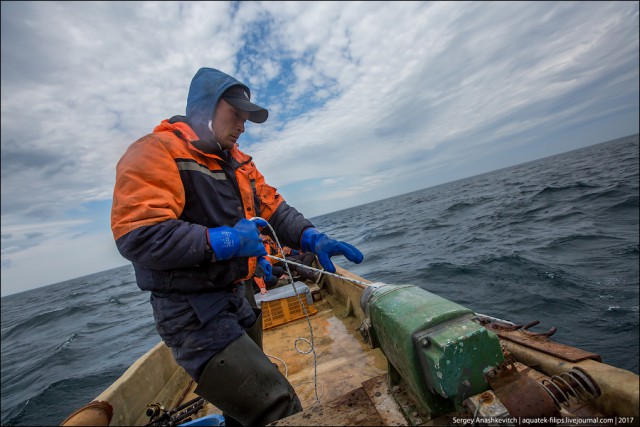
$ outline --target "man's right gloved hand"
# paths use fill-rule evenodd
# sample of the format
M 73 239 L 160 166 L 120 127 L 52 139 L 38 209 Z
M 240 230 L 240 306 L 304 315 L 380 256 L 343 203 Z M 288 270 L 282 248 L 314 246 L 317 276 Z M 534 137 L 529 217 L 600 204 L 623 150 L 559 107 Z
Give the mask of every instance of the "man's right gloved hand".
M 251 221 L 243 218 L 236 223 L 233 228 L 226 226 L 207 229 L 207 235 L 208 241 L 215 254 L 217 260 L 226 260 L 232 257 L 251 257 L 266 256 L 267 253 L 257 225 L 263 223 L 256 221 Z

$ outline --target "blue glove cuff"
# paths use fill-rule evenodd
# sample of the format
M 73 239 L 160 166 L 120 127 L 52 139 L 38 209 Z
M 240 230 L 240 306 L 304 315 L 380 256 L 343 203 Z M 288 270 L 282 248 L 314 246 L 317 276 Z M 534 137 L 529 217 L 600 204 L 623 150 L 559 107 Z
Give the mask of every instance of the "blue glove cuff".
M 209 243 L 215 254 L 217 260 L 225 260 L 231 258 L 235 253 L 239 247 L 240 241 L 238 234 L 233 228 L 225 226 L 207 229 Z
M 324 234 L 319 232 L 315 227 L 311 227 L 304 230 L 301 237 L 300 243 L 300 247 L 301 251 L 306 252 L 311 252 L 315 253 L 315 249 L 316 243 L 321 237 L 325 236 Z

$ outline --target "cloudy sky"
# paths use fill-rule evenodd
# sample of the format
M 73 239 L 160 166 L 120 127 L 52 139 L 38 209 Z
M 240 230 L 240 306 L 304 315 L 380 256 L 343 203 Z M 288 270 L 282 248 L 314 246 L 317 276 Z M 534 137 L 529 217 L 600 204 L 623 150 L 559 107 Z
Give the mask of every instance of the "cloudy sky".
M 237 77 L 251 87 L 254 101 L 270 109 L 269 121 L 261 125 L 249 123 L 239 147 L 253 156 L 260 170 L 288 201 L 308 218 L 632 134 L 638 133 L 639 61 L 638 2 L 137 2 L 1 2 L 1 146 L 2 296 L 128 264 L 115 248 L 110 229 L 109 218 L 116 163 L 129 144 L 150 131 L 163 119 L 184 113 L 190 80 L 200 67 L 215 67 Z

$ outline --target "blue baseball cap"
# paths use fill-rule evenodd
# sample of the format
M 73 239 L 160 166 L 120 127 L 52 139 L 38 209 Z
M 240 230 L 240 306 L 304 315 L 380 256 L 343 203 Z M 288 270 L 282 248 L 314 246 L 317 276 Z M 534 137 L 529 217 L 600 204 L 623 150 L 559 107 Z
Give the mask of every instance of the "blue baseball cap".
M 266 121 L 268 117 L 268 111 L 262 107 L 250 102 L 250 91 L 246 87 L 239 85 L 234 85 L 225 91 L 222 96 L 223 99 L 233 106 L 241 110 L 249 113 L 249 121 L 256 123 L 262 123 Z

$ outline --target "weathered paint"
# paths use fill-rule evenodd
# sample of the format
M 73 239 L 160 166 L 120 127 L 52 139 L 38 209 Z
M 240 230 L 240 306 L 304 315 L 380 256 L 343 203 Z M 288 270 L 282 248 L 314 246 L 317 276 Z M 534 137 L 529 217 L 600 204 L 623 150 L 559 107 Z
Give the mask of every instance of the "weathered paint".
M 373 291 L 368 303 L 368 310 L 376 339 L 387 358 L 416 397 L 423 410 L 435 415 L 445 413 L 460 405 L 464 399 L 487 389 L 488 385 L 484 379 L 483 370 L 488 366 L 497 366 L 503 359 L 499 341 L 496 335 L 470 319 L 475 315 L 471 310 L 420 288 L 408 285 L 397 286 L 385 285 Z

